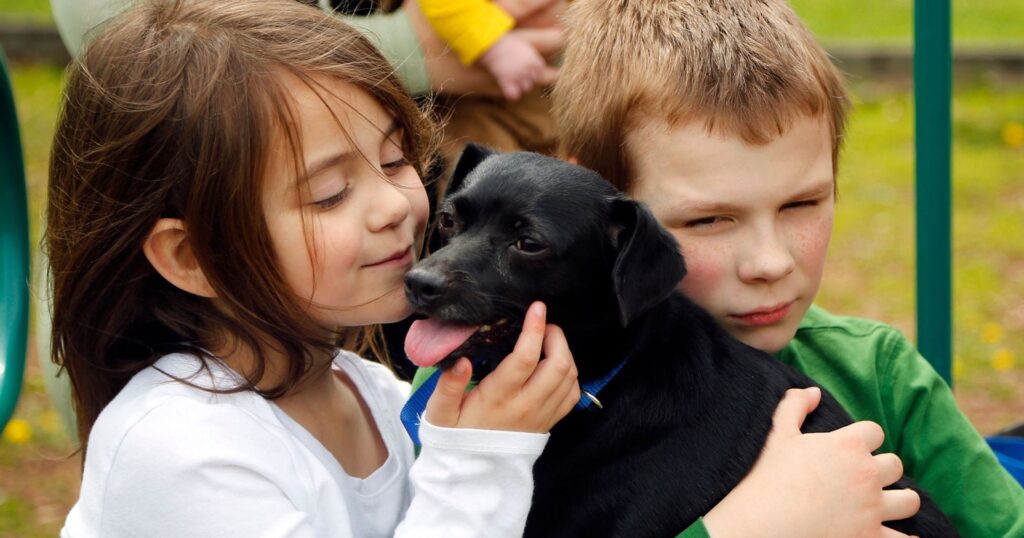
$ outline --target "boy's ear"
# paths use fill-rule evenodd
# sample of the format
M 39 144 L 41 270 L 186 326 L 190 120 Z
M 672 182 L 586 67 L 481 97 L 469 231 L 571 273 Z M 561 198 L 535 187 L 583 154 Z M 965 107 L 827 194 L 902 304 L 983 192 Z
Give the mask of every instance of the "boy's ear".
M 216 293 L 210 285 L 193 253 L 183 221 L 179 219 L 163 218 L 156 223 L 143 243 L 143 251 L 152 266 L 163 278 L 176 287 L 194 295 L 209 298 L 216 298 Z
M 609 232 L 612 236 L 612 244 L 618 250 L 613 269 L 613 283 L 619 306 L 621 324 L 626 326 L 642 313 L 669 296 L 676 288 L 686 272 L 684 261 L 675 238 L 661 227 L 651 212 L 642 204 L 626 198 L 617 198 L 612 201 L 612 218 Z
M 484 146 L 470 143 L 465 147 L 458 160 L 446 189 L 446 194 L 451 194 L 457 192 L 461 187 L 466 176 L 484 160 L 497 152 Z

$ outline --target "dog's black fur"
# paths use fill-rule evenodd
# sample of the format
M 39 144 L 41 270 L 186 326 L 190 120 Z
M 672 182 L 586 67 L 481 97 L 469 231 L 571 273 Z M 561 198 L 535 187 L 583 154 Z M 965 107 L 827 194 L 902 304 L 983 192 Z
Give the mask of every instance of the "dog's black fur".
M 626 198 L 590 170 L 532 153 L 496 154 L 471 145 L 458 164 L 452 186 L 462 184 L 444 203 L 438 218 L 448 244 L 416 266 L 407 279 L 407 294 L 419 313 L 451 321 L 476 324 L 520 319 L 531 301 L 542 300 L 548 305 L 548 321 L 564 328 L 582 381 L 599 378 L 628 357 L 624 367 L 599 394 L 604 409 L 574 410 L 553 429 L 547 448 L 534 467 L 535 491 L 526 537 L 673 537 L 714 506 L 748 473 L 759 455 L 770 428 L 774 410 L 787 388 L 816 385 L 810 378 L 728 335 L 706 312 L 674 290 L 686 271 L 676 243 L 643 206 Z M 889 526 L 917 536 L 956 536 L 954 528 L 927 495 L 923 493 L 919 515 Z M 804 432 L 831 431 L 853 422 L 837 401 L 824 390 L 820 406 L 804 423 Z M 474 355 L 476 372 L 485 373 L 508 352 L 518 330 Z M 913 487 L 905 477 L 896 487 Z

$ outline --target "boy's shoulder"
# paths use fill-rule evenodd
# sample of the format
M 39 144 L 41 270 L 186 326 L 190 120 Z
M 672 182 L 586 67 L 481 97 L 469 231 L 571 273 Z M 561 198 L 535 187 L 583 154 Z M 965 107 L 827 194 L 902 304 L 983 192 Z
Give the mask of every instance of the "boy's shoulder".
M 859 317 L 839 315 L 830 312 L 813 303 L 801 321 L 797 333 L 797 338 L 810 336 L 816 333 L 834 333 L 838 336 L 853 338 L 860 338 L 881 335 L 889 336 L 894 335 L 902 336 L 898 329 L 882 322 Z
M 793 339 L 788 346 L 776 354 L 777 358 L 807 374 L 830 389 L 829 385 L 848 385 L 853 380 L 859 380 L 862 387 L 873 386 L 880 387 L 879 381 L 891 378 L 896 370 L 916 372 L 927 367 L 927 362 L 920 357 L 912 343 L 896 328 L 881 322 L 857 317 L 836 315 L 816 305 L 812 305 L 802 320 Z

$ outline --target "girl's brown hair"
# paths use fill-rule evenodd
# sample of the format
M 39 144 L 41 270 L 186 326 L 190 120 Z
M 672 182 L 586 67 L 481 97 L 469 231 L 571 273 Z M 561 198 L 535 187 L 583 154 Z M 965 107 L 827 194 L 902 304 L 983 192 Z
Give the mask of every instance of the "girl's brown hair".
M 179 0 L 155 2 L 134 8 L 108 23 L 79 59 L 70 66 L 52 154 L 45 247 L 49 256 L 52 285 L 52 358 L 71 378 L 82 449 L 99 413 L 135 374 L 168 352 L 188 351 L 214 361 L 204 350 L 215 334 L 226 333 L 256 353 L 256 368 L 238 390 L 256 390 L 269 399 L 286 393 L 314 366 L 311 353 L 333 349 L 336 338 L 314 323 L 281 277 L 261 208 L 261 185 L 268 148 L 283 131 L 294 158 L 301 161 L 300 144 L 281 77 L 290 73 L 313 87 L 321 75 L 349 83 L 373 97 L 394 116 L 402 129 L 405 154 L 423 172 L 434 143 L 433 126 L 404 90 L 381 54 L 360 33 L 317 9 L 291 0 L 233 0 L 229 2 Z M 141 247 L 158 218 L 181 218 L 188 232 L 189 245 L 217 296 L 216 302 L 184 292 L 164 280 L 147 261 Z M 257 389 L 267 363 L 262 351 L 268 347 L 289 358 L 285 379 L 276 387 Z

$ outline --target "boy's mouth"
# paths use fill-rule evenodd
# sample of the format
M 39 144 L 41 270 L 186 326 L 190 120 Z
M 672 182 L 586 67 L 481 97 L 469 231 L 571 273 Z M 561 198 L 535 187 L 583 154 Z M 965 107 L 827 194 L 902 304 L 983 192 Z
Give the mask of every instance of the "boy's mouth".
M 421 367 L 437 366 L 443 369 L 451 367 L 459 357 L 466 356 L 473 360 L 480 353 L 496 346 L 504 349 L 510 347 L 508 343 L 513 342 L 518 330 L 514 323 L 505 318 L 500 319 L 490 324 L 472 325 L 448 322 L 432 318 L 415 320 L 410 327 L 405 339 L 405 352 L 412 363 Z

